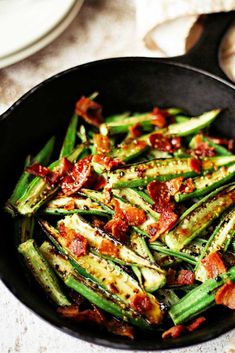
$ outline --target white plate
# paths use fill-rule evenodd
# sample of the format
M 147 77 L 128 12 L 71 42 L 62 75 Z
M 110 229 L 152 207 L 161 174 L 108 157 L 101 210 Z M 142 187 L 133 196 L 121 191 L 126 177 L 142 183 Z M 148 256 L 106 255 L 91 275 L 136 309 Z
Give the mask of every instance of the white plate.
M 0 0 L 0 67 L 7 66 L 25 58 L 39 50 L 48 44 L 61 34 L 72 21 L 74 19 L 84 0 Z

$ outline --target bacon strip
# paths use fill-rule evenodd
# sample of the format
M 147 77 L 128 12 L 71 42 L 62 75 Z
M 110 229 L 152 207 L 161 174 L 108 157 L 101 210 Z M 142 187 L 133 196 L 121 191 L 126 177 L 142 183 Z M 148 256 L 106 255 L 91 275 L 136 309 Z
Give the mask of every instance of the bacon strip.
M 180 137 L 167 137 L 160 133 L 154 133 L 156 134 L 151 134 L 149 138 L 150 143 L 154 149 L 160 150 L 160 151 L 172 153 L 179 149 L 181 146 L 181 141 Z
M 109 153 L 110 151 L 110 142 L 108 136 L 106 136 L 99 134 L 95 134 L 93 138 L 94 144 L 96 148 L 96 150 L 98 154 Z
M 62 237 L 66 240 L 66 247 L 67 245 L 72 252 L 72 253 L 78 257 L 86 255 L 88 253 L 89 245 L 87 239 L 80 234 L 74 230 L 67 227 L 65 227 L 64 222 L 60 222 L 59 225 L 59 232 Z
M 102 106 L 96 102 L 84 96 L 82 96 L 76 103 L 75 109 L 75 113 L 80 116 L 88 123 L 97 127 L 98 127 L 103 123 L 104 119 L 102 115 Z
M 129 206 L 131 207 L 126 207 L 125 209 L 121 209 L 120 204 L 118 200 L 114 200 L 115 213 L 112 219 L 106 224 L 104 228 L 107 232 L 111 233 L 114 237 L 121 241 L 125 242 L 126 240 L 126 236 L 129 230 L 130 225 L 131 226 L 136 226 L 140 225 L 145 222 L 146 218 L 146 215 L 144 211 L 135 207 Z
M 226 306 L 230 308 L 231 309 L 235 309 L 235 285 L 232 280 L 228 280 L 223 286 L 219 288 L 216 294 L 215 299 L 216 304 L 221 304 Z
M 134 328 L 125 323 L 120 321 L 115 318 L 107 319 L 104 313 L 99 309 L 93 305 L 93 309 L 88 309 L 81 311 L 77 305 L 73 305 L 65 307 L 58 307 L 57 312 L 64 317 L 70 319 L 80 322 L 86 322 L 96 324 L 104 327 L 110 332 L 116 335 L 123 336 L 127 337 L 134 340 Z
M 100 164 L 106 168 L 108 170 L 112 170 L 116 168 L 121 165 L 123 165 L 126 163 L 117 158 L 113 158 L 108 156 L 102 155 L 104 154 L 100 154 L 98 155 L 94 155 L 93 158 L 93 162 Z
M 223 261 L 218 253 L 219 252 L 216 252 L 212 253 L 203 259 L 201 261 L 203 265 L 206 270 L 208 278 L 214 278 L 221 274 L 222 273 L 226 272 L 226 268 L 223 262 Z
M 163 333 L 162 336 L 163 339 L 172 338 L 174 339 L 179 337 L 182 333 L 191 332 L 195 330 L 202 324 L 205 322 L 206 318 L 202 316 L 196 319 L 190 324 L 186 326 L 184 325 L 176 325 L 172 327 Z

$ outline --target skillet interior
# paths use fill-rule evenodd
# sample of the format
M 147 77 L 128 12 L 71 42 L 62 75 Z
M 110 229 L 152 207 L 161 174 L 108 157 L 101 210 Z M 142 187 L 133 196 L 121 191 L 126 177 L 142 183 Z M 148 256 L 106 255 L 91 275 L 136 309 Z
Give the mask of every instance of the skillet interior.
M 0 184 L 0 225 L 0 273 L 4 282 L 18 299 L 39 315 L 54 325 L 75 336 L 91 342 L 115 348 L 149 350 L 164 349 L 189 345 L 201 342 L 216 337 L 235 326 L 235 313 L 224 309 L 212 311 L 210 319 L 205 326 L 189 335 L 173 340 L 162 341 L 156 337 L 149 338 L 145 335 L 138 335 L 138 339 L 133 342 L 97 331 L 93 332 L 81 326 L 72 324 L 58 317 L 53 307 L 44 297 L 38 288 L 28 282 L 19 263 L 19 259 L 15 249 L 14 240 L 13 222 L 2 210 L 3 205 L 10 193 L 21 171 L 24 159 L 27 153 L 36 151 L 51 135 L 63 132 L 73 111 L 75 101 L 83 94 L 88 95 L 95 91 L 100 92 L 99 101 L 104 105 L 104 114 L 126 111 L 143 111 L 150 110 L 155 105 L 162 107 L 167 106 L 178 106 L 195 115 L 212 108 L 219 107 L 225 109 L 213 128 L 215 133 L 229 137 L 235 138 L 235 104 L 233 88 L 207 74 L 164 60 L 140 58 L 122 58 L 105 60 L 73 68 L 46 81 L 19 100 L 14 106 L 3 115 L 0 124 L 0 159 L 1 163 Z

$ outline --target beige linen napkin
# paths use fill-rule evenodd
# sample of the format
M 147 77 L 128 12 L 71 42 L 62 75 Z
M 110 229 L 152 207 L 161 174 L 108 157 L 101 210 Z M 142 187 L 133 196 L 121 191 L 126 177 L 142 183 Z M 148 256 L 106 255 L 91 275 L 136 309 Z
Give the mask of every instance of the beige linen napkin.
M 198 15 L 224 11 L 230 11 L 235 9 L 235 0 L 136 0 L 136 14 L 137 34 L 139 39 L 143 40 L 146 46 L 152 53 L 161 51 L 164 56 L 172 56 L 184 54 L 186 49 L 190 47 L 198 36 L 201 29 L 200 26 L 193 27 L 199 16 Z M 231 79 L 235 80 L 235 24 L 226 36 L 221 49 L 221 65 L 225 72 Z

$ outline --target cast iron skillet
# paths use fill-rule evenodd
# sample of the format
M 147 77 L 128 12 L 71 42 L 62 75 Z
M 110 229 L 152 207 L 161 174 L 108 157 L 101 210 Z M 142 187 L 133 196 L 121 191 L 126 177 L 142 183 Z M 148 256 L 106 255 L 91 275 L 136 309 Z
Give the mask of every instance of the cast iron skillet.
M 229 137 L 235 138 L 235 87 L 232 83 L 225 80 L 225 76 L 219 68 L 217 52 L 220 41 L 226 29 L 235 17 L 234 13 L 209 15 L 204 33 L 197 45 L 185 56 L 171 59 L 133 58 L 122 58 L 103 60 L 75 67 L 52 77 L 34 88 L 20 99 L 5 113 L 0 117 L 0 159 L 1 163 L 0 186 L 1 209 L 0 214 L 0 272 L 3 282 L 18 299 L 37 314 L 61 330 L 81 339 L 98 344 L 115 348 L 130 349 L 153 350 L 187 346 L 205 341 L 217 337 L 231 329 L 235 326 L 235 313 L 229 310 L 217 308 L 211 311 L 206 325 L 189 335 L 173 340 L 162 341 L 157 335 L 151 338 L 143 334 L 138 336 L 137 340 L 131 342 L 126 339 L 113 336 L 101 331 L 96 331 L 68 322 L 57 315 L 53 306 L 45 298 L 38 287 L 28 281 L 20 264 L 14 243 L 13 223 L 9 216 L 3 213 L 2 208 L 5 201 L 10 194 L 20 173 L 25 156 L 30 152 L 34 152 L 52 135 L 64 130 L 73 111 L 75 101 L 83 94 L 88 95 L 95 91 L 100 91 L 99 101 L 103 104 L 106 114 L 125 111 L 144 111 L 149 110 L 155 105 L 181 107 L 190 113 L 196 115 L 216 107 L 224 108 L 224 112 L 214 126 L 214 132 Z M 209 70 L 211 74 L 203 70 Z

